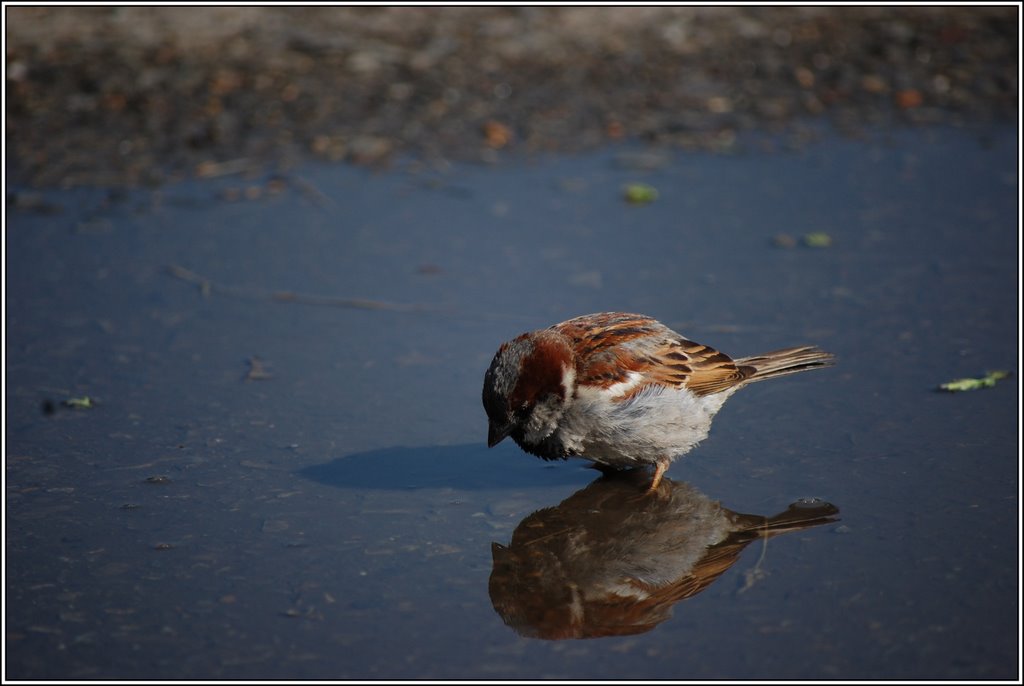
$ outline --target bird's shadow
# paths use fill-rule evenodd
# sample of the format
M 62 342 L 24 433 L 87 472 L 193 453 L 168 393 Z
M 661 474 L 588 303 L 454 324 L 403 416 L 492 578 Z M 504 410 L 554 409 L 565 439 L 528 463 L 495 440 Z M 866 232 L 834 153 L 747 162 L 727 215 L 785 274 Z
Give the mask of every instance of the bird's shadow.
M 380 489 L 387 490 L 453 488 L 463 490 L 509 489 L 564 485 L 579 487 L 593 480 L 598 475 L 585 460 L 545 462 L 524 453 L 512 444 L 502 444 L 490 449 L 481 443 L 446 446 L 393 447 L 341 456 L 324 463 L 308 466 L 296 471 L 299 476 L 330 486 L 347 489 Z

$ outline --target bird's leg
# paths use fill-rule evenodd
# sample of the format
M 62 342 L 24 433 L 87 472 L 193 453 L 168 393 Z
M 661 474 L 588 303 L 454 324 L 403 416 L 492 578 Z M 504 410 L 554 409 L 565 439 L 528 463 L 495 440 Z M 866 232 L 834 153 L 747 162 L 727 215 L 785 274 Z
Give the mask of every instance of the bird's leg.
M 656 469 L 651 483 L 646 492 L 648 494 L 656 492 L 664 474 L 669 465 L 668 460 L 658 460 L 656 463 Z

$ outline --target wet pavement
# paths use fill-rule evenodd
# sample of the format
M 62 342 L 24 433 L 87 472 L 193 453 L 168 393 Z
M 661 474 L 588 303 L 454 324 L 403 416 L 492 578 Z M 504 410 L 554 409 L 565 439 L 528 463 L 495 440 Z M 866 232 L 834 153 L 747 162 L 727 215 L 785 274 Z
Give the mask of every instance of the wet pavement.
M 861 139 L 841 138 L 820 127 L 812 138 L 740 139 L 732 155 L 622 146 L 491 166 L 402 162 L 386 172 L 308 162 L 276 175 L 188 180 L 154 189 L 40 189 L 9 185 L 6 241 L 6 677 L 17 679 L 104 678 L 771 678 L 1011 679 L 1019 674 L 1019 402 L 1017 140 L 1013 127 L 986 126 L 875 130 Z M 621 480 L 609 486 L 582 462 L 544 463 L 505 443 L 488 451 L 479 387 L 496 345 L 516 334 L 579 314 L 615 309 L 648 313 L 698 341 L 739 356 L 810 342 L 838 354 L 837 367 L 750 387 L 730 399 L 708 439 L 667 473 L 674 500 L 638 505 L 633 516 L 588 520 L 594 509 L 622 513 Z M 582 611 L 633 571 L 638 558 L 664 580 L 647 615 Z M 839 512 L 770 538 L 721 532 L 741 528 L 728 512 L 771 518 L 815 498 Z M 995 369 L 1012 372 L 990 389 L 939 393 L 938 384 Z M 554 640 L 575 613 L 602 625 L 603 638 Z M 626 203 L 623 188 L 635 182 L 658 190 L 653 203 Z M 535 562 L 552 598 L 579 593 L 561 604 L 529 589 Z M 642 538 L 679 554 L 661 557 L 631 545 Z M 714 512 L 717 535 L 701 525 Z M 569 548 L 565 531 L 588 546 Z

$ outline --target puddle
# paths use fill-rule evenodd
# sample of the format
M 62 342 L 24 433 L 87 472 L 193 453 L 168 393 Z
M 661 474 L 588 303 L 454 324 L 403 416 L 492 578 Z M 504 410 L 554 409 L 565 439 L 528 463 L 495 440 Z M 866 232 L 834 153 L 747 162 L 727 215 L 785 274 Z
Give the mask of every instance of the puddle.
M 376 174 L 344 167 L 306 167 L 273 179 L 222 178 L 146 191 L 10 191 L 6 239 L 7 676 L 14 679 L 161 678 L 821 679 L 825 678 L 1008 679 L 1017 674 L 1017 583 L 1018 497 L 1017 144 L 1014 130 L 931 129 L 851 141 L 827 137 L 804 149 L 713 155 L 646 155 L 632 149 L 487 167 L 403 168 Z M 746 388 L 726 403 L 705 443 L 671 467 L 666 484 L 713 511 L 772 516 L 803 499 L 819 498 L 839 508 L 838 519 L 768 539 L 739 536 L 716 566 L 695 574 L 703 546 L 693 543 L 681 562 L 634 549 L 627 512 L 595 529 L 566 514 L 601 510 L 600 475 L 580 461 L 543 463 L 507 443 L 487 451 L 482 376 L 498 344 L 525 330 L 604 309 L 641 312 L 736 357 L 809 342 L 837 354 L 836 368 Z M 554 608 L 541 594 L 514 595 L 510 572 L 495 581 L 496 558 L 538 523 L 597 541 L 598 560 L 546 553 L 563 571 L 539 576 L 565 593 L 568 564 L 619 579 L 601 561 L 647 559 L 673 591 L 640 632 L 589 639 L 533 638 L 503 607 Z M 654 538 L 687 524 L 684 514 L 653 501 L 633 514 Z M 938 384 L 992 369 L 1014 372 L 991 388 L 958 394 L 936 392 Z M 657 189 L 654 202 L 626 203 L 628 183 Z M 827 234 L 824 248 L 806 244 L 811 234 Z

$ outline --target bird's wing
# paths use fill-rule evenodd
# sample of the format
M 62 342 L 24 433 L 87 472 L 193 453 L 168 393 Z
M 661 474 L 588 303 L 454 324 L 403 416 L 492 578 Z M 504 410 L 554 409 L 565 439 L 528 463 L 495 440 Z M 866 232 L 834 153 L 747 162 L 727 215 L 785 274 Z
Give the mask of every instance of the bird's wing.
M 623 383 L 623 398 L 629 398 L 652 384 L 675 388 L 685 387 L 697 395 L 707 395 L 723 391 L 742 383 L 754 373 L 753 367 L 738 365 L 728 356 L 708 346 L 688 340 L 659 322 L 647 316 L 623 313 L 599 313 L 569 320 L 551 327 L 569 337 L 576 352 L 577 364 L 577 383 L 606 388 Z

